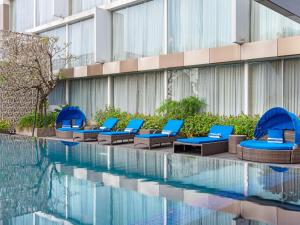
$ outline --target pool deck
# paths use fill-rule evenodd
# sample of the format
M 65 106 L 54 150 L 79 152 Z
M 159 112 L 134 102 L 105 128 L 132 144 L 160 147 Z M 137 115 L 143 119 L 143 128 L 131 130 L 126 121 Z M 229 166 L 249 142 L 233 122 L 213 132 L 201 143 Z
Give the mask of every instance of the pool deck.
M 209 156 L 205 156 L 207 157 L 221 159 L 225 159 L 239 161 L 247 162 L 249 161 L 241 160 L 239 159 L 236 154 L 232 154 L 227 152 L 225 153 L 217 154 Z M 173 146 L 167 145 L 165 146 L 159 147 L 155 147 L 148 151 L 155 151 L 159 152 L 172 153 Z M 139 150 L 149 150 L 146 148 L 138 148 L 137 146 L 135 149 L 132 143 L 129 144 L 125 143 L 123 144 L 119 143 L 121 144 L 115 144 L 113 145 L 114 147 L 130 149 Z M 250 162 L 253 163 L 264 164 L 282 166 L 290 168 L 300 168 L 300 164 L 276 164 L 266 163 Z M 60 141 L 66 141 L 73 142 L 73 140 L 71 139 L 62 139 L 54 137 L 44 137 L 40 139 L 44 139 Z M 199 154 L 185 153 L 179 153 L 182 154 L 187 155 L 191 155 L 201 157 Z M 94 141 L 87 141 L 89 142 L 84 142 L 82 143 L 94 144 L 98 144 L 98 142 Z

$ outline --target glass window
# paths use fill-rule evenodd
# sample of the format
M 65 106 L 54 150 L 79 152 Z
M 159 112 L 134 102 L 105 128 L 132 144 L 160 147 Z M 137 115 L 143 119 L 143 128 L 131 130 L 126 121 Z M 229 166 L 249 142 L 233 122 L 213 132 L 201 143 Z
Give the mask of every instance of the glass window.
M 261 62 L 253 63 L 249 65 L 250 85 L 251 98 L 250 101 L 250 107 L 252 114 L 260 114 L 260 115 L 268 109 L 272 107 L 278 106 L 282 106 L 282 82 L 281 69 L 281 65 L 280 61 L 272 61 L 270 62 Z
M 178 52 L 204 48 L 217 47 L 230 44 L 232 43 L 232 5 L 231 0 L 173 0 L 168 2 L 168 52 Z
M 34 0 L 15 0 L 11 1 L 11 22 L 12 20 L 11 27 L 12 31 L 19 32 L 25 32 L 26 30 L 34 27 L 34 15 L 33 11 L 34 7 Z
M 53 20 L 57 17 L 54 16 L 54 1 L 52 0 L 37 0 L 37 24 L 40 25 L 44 24 Z M 33 13 L 33 8 L 32 10 L 32 15 Z
M 82 11 L 84 11 L 92 8 L 96 6 L 103 5 L 109 3 L 109 0 L 72 0 L 72 14 L 78 13 Z
M 168 71 L 168 93 L 169 97 L 175 100 L 179 100 L 185 97 L 192 96 L 196 96 L 202 99 L 204 99 L 207 105 L 206 111 L 214 114 L 227 115 L 235 115 L 240 114 L 243 110 L 243 93 L 244 81 L 243 66 L 238 64 L 236 65 L 225 65 L 214 67 L 208 67 L 178 70 Z
M 84 21 L 73 24 L 69 26 L 69 33 L 70 53 L 77 58 L 72 66 L 80 66 L 84 65 L 91 64 L 94 62 L 94 19 L 89 19 Z
M 126 111 L 130 113 L 135 113 L 154 114 L 156 109 L 157 109 L 163 100 L 164 96 L 164 78 L 163 73 L 159 72 L 155 73 L 148 73 L 142 74 L 130 75 L 114 76 L 114 106 L 121 109 L 122 111 Z
M 99 109 L 103 110 L 107 104 L 107 78 L 94 78 L 92 79 L 85 79 L 71 80 L 70 82 L 69 91 L 70 105 L 74 105 L 79 106 L 82 111 L 85 112 L 88 120 L 93 119 Z
M 113 13 L 113 60 L 121 60 L 129 58 L 134 58 L 154 55 L 158 55 L 162 52 L 163 48 L 163 39 L 164 35 L 163 28 L 163 0 L 155 0 L 142 4 L 117 11 Z
M 48 97 L 48 101 L 49 105 L 62 105 L 66 104 L 66 94 L 65 96 L 66 85 L 65 81 L 61 80 L 63 81 L 59 81 L 59 82 L 55 88 L 52 91 Z
M 285 60 L 284 67 L 284 79 L 283 83 L 284 87 L 283 95 L 284 101 L 284 107 L 288 109 L 289 111 L 293 112 L 298 115 L 300 115 L 300 63 L 300 59 L 298 58 L 296 59 L 291 59 Z
M 264 40 L 275 39 L 279 37 L 294 36 L 300 34 L 300 24 L 299 24 L 280 14 L 258 3 L 253 0 L 251 10 L 251 41 L 257 41 Z
M 66 43 L 66 27 L 60 27 L 62 28 L 57 28 L 52 30 L 41 33 L 39 34 L 42 36 L 54 37 L 58 39 L 58 46 L 63 48 Z M 58 54 L 57 56 L 53 61 L 53 68 L 54 70 L 64 68 L 65 66 L 65 62 L 61 60 Z M 63 52 L 61 52 L 61 54 L 66 54 Z

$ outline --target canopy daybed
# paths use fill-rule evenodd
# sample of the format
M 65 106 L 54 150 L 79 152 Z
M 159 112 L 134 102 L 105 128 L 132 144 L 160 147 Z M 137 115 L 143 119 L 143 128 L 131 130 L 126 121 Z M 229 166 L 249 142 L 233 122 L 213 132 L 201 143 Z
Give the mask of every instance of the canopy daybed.
M 58 115 L 56 121 L 56 136 L 60 138 L 69 139 L 73 138 L 73 131 L 79 130 L 83 128 L 85 124 L 86 118 L 85 114 L 77 107 L 73 106 L 69 106 L 62 109 L 60 113 Z
M 300 121 L 298 117 L 294 114 L 290 112 L 283 108 L 276 107 L 269 110 L 262 116 L 257 125 L 255 129 L 254 135 L 255 139 L 241 142 L 238 146 L 238 157 L 241 159 L 258 162 L 279 163 L 300 163 Z

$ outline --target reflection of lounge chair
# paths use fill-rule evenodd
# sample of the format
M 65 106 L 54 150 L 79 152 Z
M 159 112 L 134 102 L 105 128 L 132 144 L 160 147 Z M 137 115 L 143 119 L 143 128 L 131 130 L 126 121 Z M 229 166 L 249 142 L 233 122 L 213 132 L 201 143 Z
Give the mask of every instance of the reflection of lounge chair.
M 178 139 L 174 144 L 174 153 L 185 152 L 200 153 L 202 157 L 203 156 L 206 156 L 220 153 L 228 151 L 228 144 L 229 136 L 233 133 L 234 129 L 233 126 L 226 126 L 216 125 L 211 127 L 210 131 L 207 137 L 197 137 L 182 139 Z
M 128 143 L 129 142 L 133 140 L 135 135 L 138 133 L 142 126 L 144 122 L 144 120 L 138 119 L 134 119 L 130 120 L 127 126 L 124 130 L 124 131 L 104 132 L 103 132 L 98 135 L 98 142 L 106 142 L 110 144 L 114 144 L 113 143 L 118 141 L 122 141 L 122 143 L 123 143 L 125 139 Z
M 73 140 L 79 141 L 96 140 L 97 140 L 98 134 L 102 133 L 103 132 L 109 132 L 114 128 L 118 121 L 118 119 L 116 118 L 109 118 L 104 122 L 100 128 L 92 130 L 78 130 L 73 132 Z
M 300 121 L 298 117 L 294 114 L 280 107 L 276 107 L 269 110 L 262 116 L 257 125 L 254 134 L 255 140 L 250 140 L 244 141 L 239 144 L 237 148 L 238 157 L 241 159 L 258 162 L 269 163 L 300 163 Z
M 143 145 L 151 149 L 151 147 L 155 145 L 160 145 L 161 147 L 161 144 L 168 143 L 172 144 L 176 139 L 179 132 L 182 127 L 184 122 L 181 120 L 169 120 L 163 129 L 161 133 L 149 134 L 137 135 L 134 139 L 134 148 L 138 145 Z
M 73 138 L 73 131 L 81 130 L 84 127 L 86 118 L 83 112 L 77 107 L 69 106 L 70 107 L 63 108 L 59 114 L 58 115 L 56 121 L 56 135 L 57 137 L 65 139 L 69 139 Z

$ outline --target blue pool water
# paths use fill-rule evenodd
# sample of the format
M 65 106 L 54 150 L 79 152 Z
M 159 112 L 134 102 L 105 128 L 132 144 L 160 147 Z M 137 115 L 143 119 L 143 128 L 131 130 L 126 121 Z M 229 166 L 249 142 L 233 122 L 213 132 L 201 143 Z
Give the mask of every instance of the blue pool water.
M 265 165 L 218 159 L 169 154 L 151 151 L 144 151 L 105 146 L 94 144 L 72 144 L 54 141 L 39 140 L 1 135 L 0 140 L 0 223 L 5 224 L 49 224 L 53 225 L 60 224 L 140 225 L 152 224 L 157 225 L 183 224 L 196 225 L 223 225 L 242 224 L 253 225 L 274 224 L 297 224 L 300 219 L 300 168 L 287 169 Z M 285 218 L 290 218 L 288 223 Z

